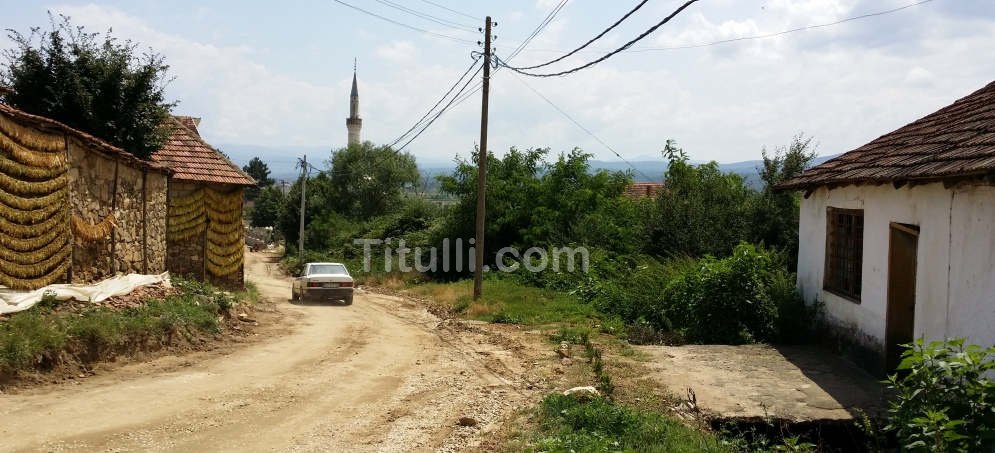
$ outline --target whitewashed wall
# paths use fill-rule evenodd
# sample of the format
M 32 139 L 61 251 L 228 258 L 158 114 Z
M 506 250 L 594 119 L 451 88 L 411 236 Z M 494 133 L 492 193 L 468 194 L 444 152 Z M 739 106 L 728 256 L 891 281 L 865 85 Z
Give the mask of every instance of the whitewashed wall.
M 995 344 L 995 187 L 975 185 L 946 189 L 939 183 L 896 189 L 890 185 L 872 186 L 851 186 L 829 190 L 822 187 L 801 202 L 798 287 L 808 301 L 823 301 L 829 319 L 842 327 L 853 328 L 864 336 L 855 340 L 883 354 L 887 292 L 889 225 L 891 221 L 919 225 L 915 328 L 916 336 L 939 340 L 945 337 L 967 337 L 970 342 L 988 346 Z M 825 259 L 827 207 L 864 209 L 864 240 L 861 300 L 859 304 L 822 290 Z

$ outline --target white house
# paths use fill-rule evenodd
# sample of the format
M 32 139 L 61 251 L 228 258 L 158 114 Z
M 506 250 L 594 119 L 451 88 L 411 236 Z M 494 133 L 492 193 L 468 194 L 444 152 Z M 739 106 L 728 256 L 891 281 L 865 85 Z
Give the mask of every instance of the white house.
M 881 371 L 893 369 L 901 351 L 899 345 L 921 337 L 930 340 L 965 336 L 969 342 L 990 347 L 995 341 L 995 82 L 936 112 L 809 170 L 781 185 L 780 189 L 804 191 L 800 212 L 798 286 L 806 300 L 824 302 L 825 314 L 836 335 L 864 365 Z

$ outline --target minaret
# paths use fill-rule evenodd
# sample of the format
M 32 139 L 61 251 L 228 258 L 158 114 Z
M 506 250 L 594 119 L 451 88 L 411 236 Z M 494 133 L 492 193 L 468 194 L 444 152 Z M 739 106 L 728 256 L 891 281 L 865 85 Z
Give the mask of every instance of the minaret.
M 354 74 L 350 98 L 350 116 L 346 119 L 346 123 L 348 132 L 348 145 L 361 144 L 361 136 L 362 120 L 359 116 L 359 98 L 356 73 L 356 63 L 354 59 Z

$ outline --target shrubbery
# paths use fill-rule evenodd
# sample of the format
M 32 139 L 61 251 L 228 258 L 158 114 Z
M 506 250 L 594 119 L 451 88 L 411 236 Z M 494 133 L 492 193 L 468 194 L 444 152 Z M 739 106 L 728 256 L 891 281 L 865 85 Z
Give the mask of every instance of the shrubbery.
M 890 424 L 886 429 L 896 434 L 902 447 L 909 451 L 995 451 L 995 383 L 990 378 L 995 368 L 995 348 L 984 348 L 974 345 L 965 345 L 963 338 L 944 342 L 939 341 L 926 344 L 919 339 L 905 351 L 897 373 L 887 378 L 888 387 L 896 395 L 889 409 Z
M 57 302 L 49 298 L 27 311 L 16 313 L 0 324 L 0 377 L 22 370 L 37 368 L 45 369 L 58 363 L 67 353 L 75 356 L 84 363 L 129 350 L 168 345 L 172 338 L 189 336 L 199 332 L 213 333 L 219 329 L 218 316 L 230 308 L 235 301 L 235 296 L 199 282 L 188 281 L 174 277 L 174 283 L 182 292 L 162 300 L 151 300 L 144 304 L 121 310 L 95 306 L 77 313 L 56 311 Z M 208 296 L 206 302 L 196 296 Z
M 798 315 L 796 307 L 802 303 L 788 282 L 792 280 L 776 253 L 744 243 L 737 246 L 730 257 L 719 259 L 708 256 L 701 259 L 696 267 L 684 273 L 668 285 L 663 297 L 664 315 L 674 328 L 684 334 L 687 339 L 694 342 L 739 344 L 760 341 L 774 341 L 779 339 L 778 326 L 786 323 L 795 324 L 804 319 L 786 319 L 779 323 L 779 315 Z

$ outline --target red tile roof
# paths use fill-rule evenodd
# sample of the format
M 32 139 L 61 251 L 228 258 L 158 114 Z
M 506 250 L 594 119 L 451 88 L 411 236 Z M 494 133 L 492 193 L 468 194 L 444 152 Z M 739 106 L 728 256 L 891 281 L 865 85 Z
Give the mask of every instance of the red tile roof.
M 140 159 L 123 149 L 110 144 L 92 135 L 73 128 L 55 120 L 45 117 L 32 114 L 22 111 L 0 101 L 0 114 L 4 114 L 23 124 L 42 129 L 54 130 L 65 134 L 70 138 L 74 139 L 91 149 L 108 156 L 116 156 L 126 163 L 139 168 L 146 168 L 157 172 L 170 173 L 171 171 L 168 167 L 161 164 Z
M 779 190 L 810 189 L 824 185 L 875 184 L 937 181 L 954 178 L 992 176 L 995 172 L 995 81 L 983 88 L 938 111 L 885 135 L 869 143 L 805 171 L 798 176 L 779 185 Z
M 190 117 L 179 117 L 173 116 L 168 124 L 171 129 L 170 136 L 162 148 L 153 153 L 151 157 L 153 161 L 162 163 L 174 171 L 173 179 L 208 183 L 242 185 L 255 185 L 256 181 L 244 172 L 220 152 L 209 145 L 201 138 L 196 128 L 200 120 Z
M 664 183 L 634 183 L 626 187 L 624 195 L 631 198 L 655 197 L 658 192 L 664 189 Z

